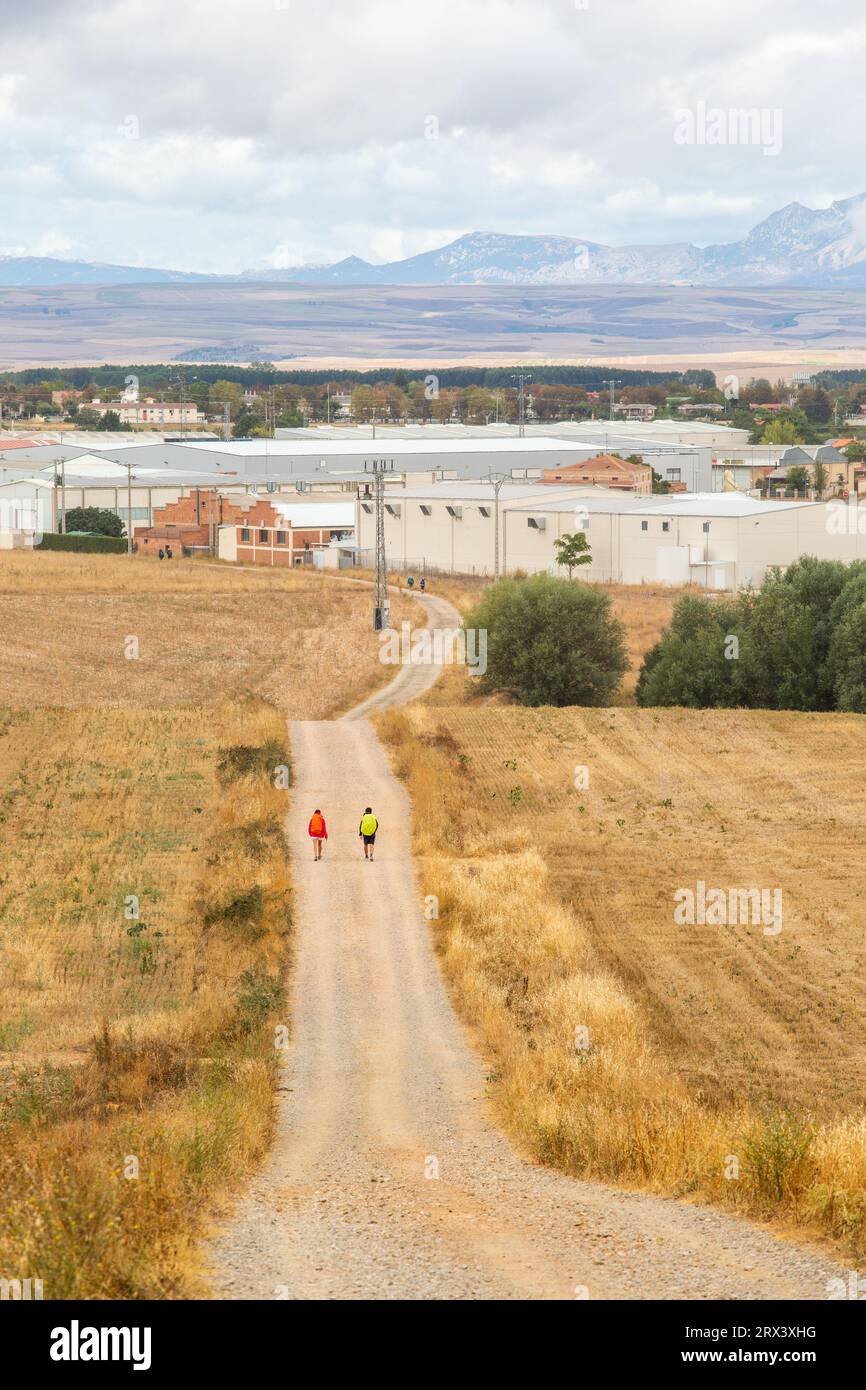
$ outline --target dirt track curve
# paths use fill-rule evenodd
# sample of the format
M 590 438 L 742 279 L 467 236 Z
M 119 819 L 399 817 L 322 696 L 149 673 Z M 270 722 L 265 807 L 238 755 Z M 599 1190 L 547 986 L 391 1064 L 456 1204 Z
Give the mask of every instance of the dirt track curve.
M 522 1160 L 494 1125 L 485 1094 L 485 1069 L 452 1011 L 434 957 L 413 868 L 408 795 L 395 779 L 366 713 L 410 699 L 436 678 L 435 668 L 402 668 L 396 680 L 337 722 L 290 723 L 296 785 L 287 825 L 295 890 L 296 949 L 291 992 L 292 1045 L 285 1063 L 274 1148 L 248 1192 L 209 1247 L 214 1296 L 233 1299 L 323 1299 L 826 1298 L 826 1281 L 843 1272 L 824 1257 L 717 1211 L 578 1181 Z M 382 824 L 374 863 L 364 861 L 356 831 L 365 805 L 372 804 Z M 326 814 L 330 836 L 322 863 L 313 862 L 305 827 L 316 805 Z M 442 600 L 423 598 L 432 624 L 456 625 L 458 615 Z

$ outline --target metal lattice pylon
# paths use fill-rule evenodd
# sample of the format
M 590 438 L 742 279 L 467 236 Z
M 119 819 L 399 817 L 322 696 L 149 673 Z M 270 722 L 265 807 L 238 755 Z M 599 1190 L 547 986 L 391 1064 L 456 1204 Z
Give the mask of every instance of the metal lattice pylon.
M 384 500 L 385 492 L 384 475 L 386 471 L 393 468 L 393 460 L 375 459 L 370 461 L 369 468 L 373 475 L 373 499 L 375 514 L 375 594 L 373 624 L 375 630 L 384 630 L 390 626 L 390 604 L 387 591 L 387 570 L 385 541 Z

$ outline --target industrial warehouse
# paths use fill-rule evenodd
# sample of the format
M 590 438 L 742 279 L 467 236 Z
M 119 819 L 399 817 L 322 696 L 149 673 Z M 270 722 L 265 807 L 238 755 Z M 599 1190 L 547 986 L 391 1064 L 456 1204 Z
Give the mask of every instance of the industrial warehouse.
M 373 465 L 383 462 L 385 554 L 390 567 L 483 575 L 542 571 L 559 573 L 555 542 L 564 535 L 584 531 L 593 557 L 580 576 L 598 582 L 697 584 L 712 590 L 760 583 L 768 566 L 792 564 L 803 553 L 851 561 L 862 554 L 862 527 L 833 525 L 830 512 L 839 502 L 763 499 L 755 494 L 758 480 L 782 493 L 786 467 L 809 459 L 804 448 L 748 445 L 724 425 L 592 422 L 521 435 L 468 427 L 297 430 L 288 438 L 225 441 L 86 436 L 4 440 L 0 456 L 0 548 L 32 544 L 34 533 L 63 530 L 65 514 L 78 507 L 110 510 L 131 530 L 135 548 L 146 554 L 170 544 L 183 554 L 209 553 L 226 561 L 262 565 L 369 565 L 375 545 L 375 517 L 370 482 Z M 862 465 L 841 474 L 855 499 L 866 486 Z M 815 451 L 834 471 L 848 461 L 828 445 Z M 652 492 L 654 474 L 669 489 L 663 496 Z
M 490 576 L 518 571 L 564 573 L 558 564 L 555 543 L 561 536 L 583 531 L 591 547 L 591 563 L 580 568 L 580 578 L 596 582 L 694 584 L 717 590 L 760 585 L 768 567 L 790 565 L 803 554 L 848 561 L 866 556 L 866 527 L 839 524 L 839 511 L 856 513 L 838 502 L 764 501 L 738 494 L 675 494 L 651 497 L 626 497 L 607 490 L 570 486 L 561 490 L 550 486 L 445 483 L 427 487 L 411 487 L 387 493 L 384 522 L 385 548 L 389 566 L 401 569 L 423 568 Z M 372 553 L 375 542 L 375 506 L 370 497 L 358 497 L 356 535 L 360 553 Z

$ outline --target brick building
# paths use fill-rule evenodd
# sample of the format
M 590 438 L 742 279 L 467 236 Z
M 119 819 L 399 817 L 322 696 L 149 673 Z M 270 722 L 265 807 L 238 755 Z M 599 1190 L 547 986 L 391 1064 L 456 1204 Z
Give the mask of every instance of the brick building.
M 353 502 L 324 500 L 320 502 L 289 502 L 278 500 L 257 500 L 245 513 L 240 522 L 222 526 L 219 539 L 219 558 L 268 565 L 298 565 L 311 562 L 314 547 L 330 544 L 334 540 L 348 540 L 354 537 L 355 511 Z
M 557 468 L 545 469 L 542 478 L 542 483 L 560 485 L 569 483 L 604 487 L 633 493 L 637 495 L 650 495 L 652 491 L 652 468 L 646 464 L 636 464 L 611 454 L 600 454 L 582 462 L 567 464 Z
M 180 553 L 183 547 L 198 549 L 216 548 L 219 526 L 244 519 L 245 511 L 242 505 L 211 490 L 196 489 L 188 495 L 154 510 L 154 525 L 135 530 L 136 547 L 145 554 L 154 554 L 169 544 Z
M 213 549 L 221 558 L 233 561 L 272 565 L 294 565 L 312 562 L 314 547 L 330 544 L 332 539 L 351 539 L 354 533 L 354 503 L 323 498 L 320 502 L 299 502 L 247 497 L 231 499 L 212 489 L 197 489 L 180 499 L 155 510 L 153 525 L 136 531 L 136 542 L 142 553 L 153 554 L 171 544 L 173 551 Z

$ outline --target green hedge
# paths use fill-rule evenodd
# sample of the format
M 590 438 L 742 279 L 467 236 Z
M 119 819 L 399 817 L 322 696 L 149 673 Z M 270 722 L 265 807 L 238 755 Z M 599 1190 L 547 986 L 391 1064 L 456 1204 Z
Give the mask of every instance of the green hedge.
M 127 538 L 108 537 L 96 535 L 70 535 L 54 533 L 44 533 L 38 549 L 82 552 L 117 553 L 127 553 Z

